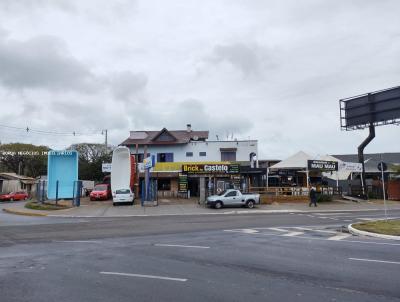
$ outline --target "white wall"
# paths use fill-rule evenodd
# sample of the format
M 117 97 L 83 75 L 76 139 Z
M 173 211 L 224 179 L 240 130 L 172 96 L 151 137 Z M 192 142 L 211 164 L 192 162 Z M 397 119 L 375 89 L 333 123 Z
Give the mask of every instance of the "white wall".
M 236 148 L 236 161 L 249 161 L 249 154 L 252 152 L 257 153 L 257 140 L 251 140 L 247 141 L 197 141 L 186 144 L 178 145 L 158 145 L 148 146 L 147 152 L 156 156 L 157 161 L 157 153 L 174 153 L 174 162 L 193 162 L 216 161 L 221 161 L 221 153 L 220 148 Z M 199 156 L 199 152 L 207 152 L 207 156 L 203 157 Z M 186 152 L 193 152 L 193 157 L 186 157 Z M 143 153 L 144 151 L 143 147 L 139 147 L 139 153 Z M 131 153 L 135 153 L 135 147 L 131 146 Z

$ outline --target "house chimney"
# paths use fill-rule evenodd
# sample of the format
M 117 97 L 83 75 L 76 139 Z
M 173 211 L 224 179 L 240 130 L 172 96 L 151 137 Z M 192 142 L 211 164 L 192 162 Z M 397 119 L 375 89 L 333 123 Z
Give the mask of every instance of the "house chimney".
M 191 128 L 191 124 L 187 124 L 187 132 L 191 132 L 192 131 Z

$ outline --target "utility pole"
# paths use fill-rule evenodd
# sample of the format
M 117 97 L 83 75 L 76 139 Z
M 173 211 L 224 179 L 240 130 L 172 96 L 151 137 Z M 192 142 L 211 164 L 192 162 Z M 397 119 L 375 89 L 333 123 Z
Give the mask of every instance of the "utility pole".
M 102 129 L 102 134 L 106 135 L 105 136 L 105 146 L 107 150 L 108 143 L 107 138 L 108 140 L 108 129 L 104 129 L 103 131 Z

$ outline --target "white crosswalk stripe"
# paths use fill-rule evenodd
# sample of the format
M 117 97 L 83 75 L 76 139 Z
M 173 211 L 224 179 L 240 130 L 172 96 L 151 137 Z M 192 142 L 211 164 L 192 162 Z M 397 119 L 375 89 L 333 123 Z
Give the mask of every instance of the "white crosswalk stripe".
M 353 235 L 346 233 L 339 233 L 336 235 L 328 238 L 327 240 L 331 240 L 335 241 L 344 239 L 349 237 Z
M 248 234 L 273 235 L 283 237 L 293 237 L 305 239 L 315 237 L 326 240 L 335 241 L 339 241 L 347 238 L 352 236 L 352 234 L 339 232 L 333 229 L 321 229 L 317 227 L 313 226 L 308 227 L 306 226 L 302 227 L 275 227 L 239 229 L 226 230 L 224 231 L 230 232 L 234 232 L 244 234 Z
M 281 236 L 290 237 L 302 235 L 305 233 L 303 232 L 291 232 L 287 233 Z

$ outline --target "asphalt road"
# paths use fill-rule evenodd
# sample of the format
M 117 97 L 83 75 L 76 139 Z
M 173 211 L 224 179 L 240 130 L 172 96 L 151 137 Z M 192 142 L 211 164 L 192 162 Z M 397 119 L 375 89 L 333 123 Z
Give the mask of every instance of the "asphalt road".
M 353 222 L 382 217 L 382 212 L 369 211 L 364 212 L 310 213 L 235 215 L 178 216 L 93 219 L 65 219 L 45 217 L 24 217 L 0 214 L 0 301 L 252 301 L 400 301 L 400 242 L 355 236 L 341 232 L 341 226 Z M 391 211 L 391 216 L 400 216 L 400 211 Z

